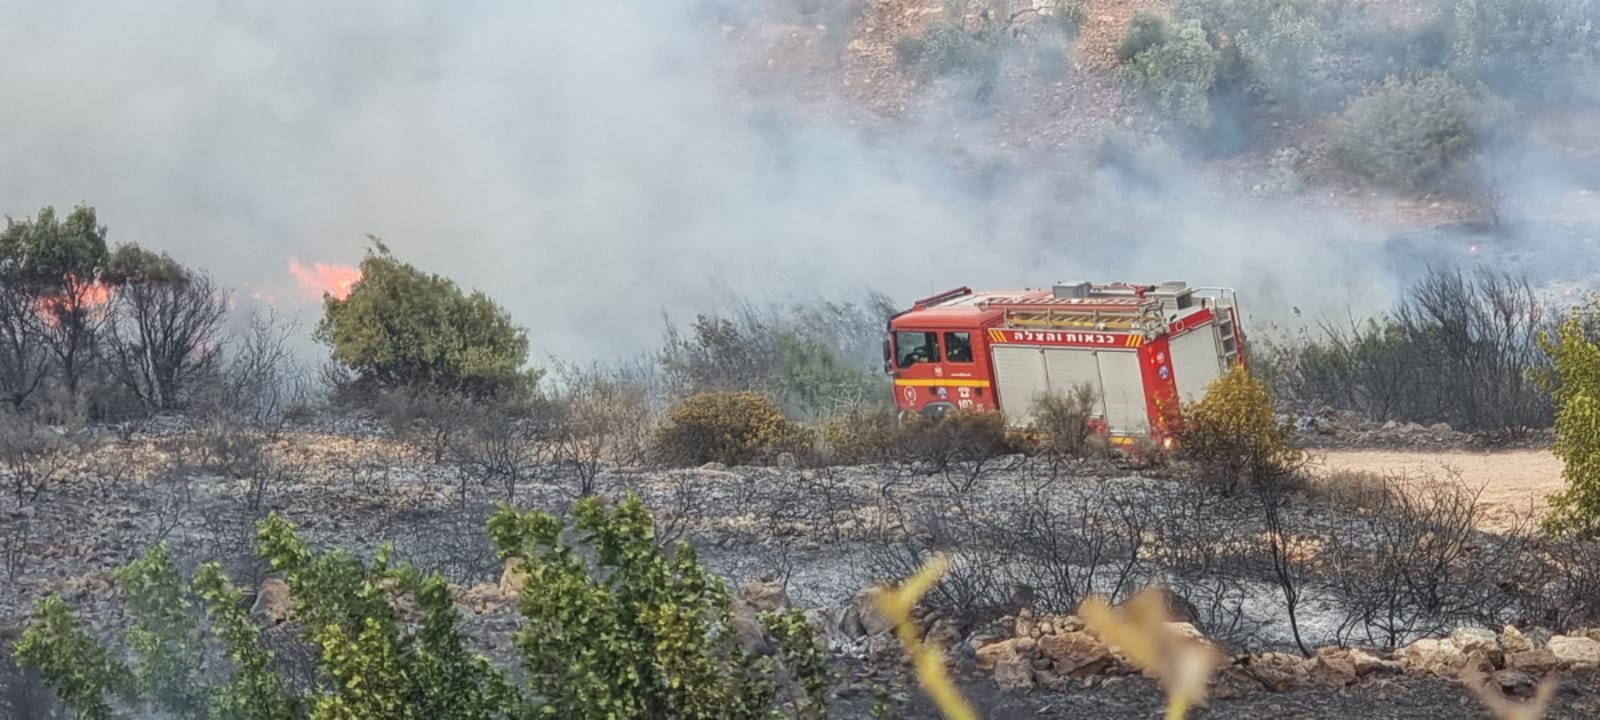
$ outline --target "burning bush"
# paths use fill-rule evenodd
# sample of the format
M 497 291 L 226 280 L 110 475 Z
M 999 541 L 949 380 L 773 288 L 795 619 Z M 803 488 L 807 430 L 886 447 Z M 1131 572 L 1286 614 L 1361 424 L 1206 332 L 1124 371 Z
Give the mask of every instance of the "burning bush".
M 1263 382 L 1251 377 L 1243 367 L 1237 367 L 1209 386 L 1202 400 L 1184 409 L 1179 439 L 1184 455 L 1199 462 L 1210 480 L 1232 490 L 1240 480 L 1256 485 L 1273 483 L 1286 477 L 1302 463 L 1303 453 L 1291 445 L 1292 425 L 1278 422 L 1274 409 L 1274 398 Z
M 452 281 L 400 261 L 380 246 L 361 262 L 361 278 L 343 300 L 327 294 L 324 299 L 324 315 L 315 331 L 315 338 L 331 347 L 334 359 L 356 373 L 360 382 L 374 387 L 427 386 L 479 395 L 528 389 L 538 376 L 524 368 L 529 347 L 525 331 L 514 325 L 506 311 L 482 292 L 465 293 Z
M 711 392 L 688 396 L 670 411 L 664 425 L 657 431 L 656 446 L 665 461 L 686 465 L 718 462 L 729 465 L 745 464 L 774 457 L 778 454 L 802 449 L 805 444 L 805 430 L 787 420 L 770 399 L 760 394 L 748 392 Z
M 1416 189 L 1433 179 L 1464 155 L 1474 144 L 1473 99 L 1466 89 L 1447 75 L 1436 73 L 1407 78 L 1392 77 L 1350 104 L 1343 117 L 1335 139 L 1335 152 L 1352 170 L 1368 178 L 1409 189 Z

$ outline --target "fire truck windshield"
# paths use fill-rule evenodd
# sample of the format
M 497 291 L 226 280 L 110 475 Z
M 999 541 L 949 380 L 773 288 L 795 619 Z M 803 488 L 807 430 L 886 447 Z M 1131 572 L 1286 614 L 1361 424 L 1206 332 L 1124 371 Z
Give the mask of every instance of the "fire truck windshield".
M 895 346 L 897 353 L 897 365 L 901 368 L 906 368 L 918 363 L 929 363 L 938 362 L 940 357 L 937 337 L 937 333 L 932 332 L 898 331 L 895 338 Z

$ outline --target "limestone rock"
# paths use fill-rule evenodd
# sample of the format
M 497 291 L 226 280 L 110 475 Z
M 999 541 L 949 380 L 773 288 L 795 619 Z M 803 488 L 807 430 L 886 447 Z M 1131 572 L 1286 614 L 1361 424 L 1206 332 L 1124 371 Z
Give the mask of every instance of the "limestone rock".
M 519 596 L 527 581 L 529 575 L 522 567 L 522 562 L 519 558 L 511 557 L 506 559 L 498 587 L 501 595 L 508 598 L 513 598 Z
M 1501 647 L 1505 653 L 1510 654 L 1533 650 L 1535 645 L 1519 630 L 1515 626 L 1507 625 L 1502 630 L 1499 640 Z
M 1531 673 L 1542 674 L 1558 669 L 1561 665 L 1560 659 L 1547 648 L 1542 648 L 1511 653 L 1506 656 L 1506 665 L 1508 669 L 1519 670 Z
M 1306 684 L 1310 677 L 1306 660 L 1298 655 L 1280 652 L 1272 652 L 1250 657 L 1248 668 L 1254 677 L 1274 691 L 1286 691 Z
M 1564 636 L 1554 636 L 1547 642 L 1547 648 L 1561 663 L 1563 667 L 1586 668 L 1600 667 L 1600 642 L 1588 637 Z
M 738 588 L 736 598 L 759 613 L 774 612 L 788 607 L 789 603 L 782 583 L 776 580 L 757 580 L 746 583 Z
M 1056 673 L 1064 676 L 1081 677 L 1102 672 L 1115 661 L 1109 648 L 1091 633 L 1079 631 L 1055 634 L 1041 637 L 1038 642 L 1038 652 L 1048 660 Z
M 888 632 L 894 629 L 895 623 L 881 612 L 877 606 L 876 600 L 884 588 L 878 587 L 871 587 L 857 593 L 852 600 L 852 609 L 859 622 L 864 634 L 871 636 Z
M 1471 658 L 1449 639 L 1424 638 L 1416 641 L 1396 651 L 1395 658 L 1405 668 L 1414 672 L 1427 673 L 1443 676 L 1454 676 L 1471 663 Z
M 282 578 L 269 577 L 260 584 L 250 611 L 252 615 L 263 618 L 275 625 L 287 620 L 292 610 L 292 602 L 287 584 Z
M 1359 678 L 1359 674 L 1348 652 L 1337 648 L 1321 648 L 1309 663 L 1308 674 L 1311 679 L 1335 688 L 1341 688 L 1354 684 Z

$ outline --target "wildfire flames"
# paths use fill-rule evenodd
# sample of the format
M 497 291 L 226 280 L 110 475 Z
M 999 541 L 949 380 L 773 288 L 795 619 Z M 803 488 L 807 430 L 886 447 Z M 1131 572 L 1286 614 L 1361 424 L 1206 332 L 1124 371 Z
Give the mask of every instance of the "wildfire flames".
M 320 298 L 327 295 L 341 301 L 348 297 L 354 285 L 361 280 L 361 271 L 351 266 L 313 262 L 309 268 L 295 258 L 289 260 L 289 270 L 303 290 L 312 298 Z
M 107 307 L 111 299 L 112 287 L 100 282 L 81 283 L 74 278 L 68 281 L 70 288 L 67 292 L 42 296 L 35 301 L 35 312 L 46 323 L 53 327 L 58 323 L 61 316 L 76 312 L 94 312 Z

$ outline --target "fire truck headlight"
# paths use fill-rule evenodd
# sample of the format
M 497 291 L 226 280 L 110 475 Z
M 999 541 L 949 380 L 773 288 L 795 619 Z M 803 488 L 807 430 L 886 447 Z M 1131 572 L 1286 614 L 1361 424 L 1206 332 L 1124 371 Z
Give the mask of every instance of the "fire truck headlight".
M 1174 440 L 1171 436 L 1163 439 L 1162 445 L 1165 450 L 1171 450 L 1174 446 Z

